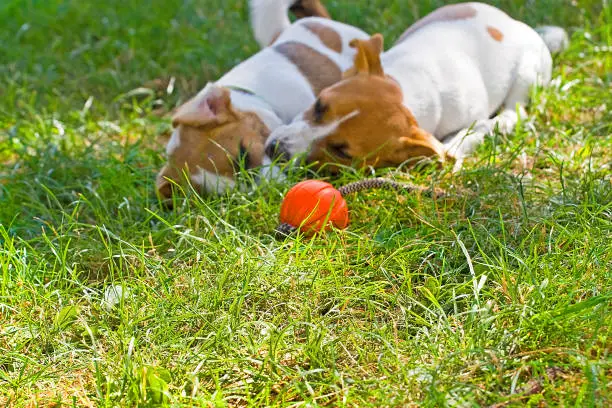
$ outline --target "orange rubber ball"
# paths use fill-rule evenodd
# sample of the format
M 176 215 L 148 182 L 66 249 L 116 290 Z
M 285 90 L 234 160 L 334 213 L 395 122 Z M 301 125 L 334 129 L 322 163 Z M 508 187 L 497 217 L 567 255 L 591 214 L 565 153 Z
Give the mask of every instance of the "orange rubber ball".
M 349 222 L 347 203 L 340 192 L 329 183 L 318 180 L 307 180 L 299 183 L 292 187 L 286 195 L 282 203 L 280 213 L 280 221 L 300 229 L 301 232 L 307 235 L 311 235 L 317 232 L 328 228 L 332 225 L 337 228 L 343 229 L 347 227 Z

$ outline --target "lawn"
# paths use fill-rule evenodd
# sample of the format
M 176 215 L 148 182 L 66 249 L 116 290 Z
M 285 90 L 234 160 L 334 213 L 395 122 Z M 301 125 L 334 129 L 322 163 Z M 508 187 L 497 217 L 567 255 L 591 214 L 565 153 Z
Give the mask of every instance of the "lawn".
M 0 405 L 16 407 L 87 406 L 471 406 L 609 406 L 612 392 L 611 338 L 612 268 L 612 8 L 608 0 L 502 0 L 490 1 L 531 25 L 558 24 L 571 32 L 571 48 L 555 58 L 553 87 L 534 91 L 529 120 L 508 137 L 491 137 L 456 175 L 449 167 L 378 171 L 377 175 L 448 190 L 445 200 L 388 191 L 364 192 L 348 198 L 352 220 L 348 230 L 333 231 L 309 240 L 297 237 L 279 241 L 272 236 L 283 195 L 293 182 L 318 175 L 299 167 L 286 183 L 275 182 L 218 197 L 178 199 L 172 211 L 160 205 L 154 191 L 154 176 L 164 162 L 164 144 L 170 132 L 170 111 L 210 81 L 258 49 L 249 29 L 246 0 L 1 0 L 0 11 Z M 439 0 L 324 0 L 334 18 L 386 36 L 388 45 L 417 18 L 446 2 Z M 349 170 L 329 181 L 338 186 L 372 175 Z M 103 301 L 113 284 L 121 287 L 124 295 L 115 307 Z

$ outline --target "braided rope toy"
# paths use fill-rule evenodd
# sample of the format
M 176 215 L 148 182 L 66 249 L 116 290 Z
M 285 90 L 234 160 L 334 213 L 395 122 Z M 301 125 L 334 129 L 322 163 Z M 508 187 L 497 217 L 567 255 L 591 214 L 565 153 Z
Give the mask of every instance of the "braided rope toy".
M 329 228 L 333 226 L 340 229 L 347 228 L 349 221 L 348 206 L 344 198 L 347 195 L 365 190 L 378 188 L 391 189 L 402 192 L 411 192 L 418 191 L 436 198 L 441 198 L 445 194 L 438 190 L 397 182 L 382 178 L 374 178 L 351 183 L 337 189 L 329 183 L 318 180 L 305 180 L 292 187 L 286 195 L 281 206 L 280 217 L 280 223 L 275 230 L 276 236 L 285 237 L 298 230 L 307 236 Z

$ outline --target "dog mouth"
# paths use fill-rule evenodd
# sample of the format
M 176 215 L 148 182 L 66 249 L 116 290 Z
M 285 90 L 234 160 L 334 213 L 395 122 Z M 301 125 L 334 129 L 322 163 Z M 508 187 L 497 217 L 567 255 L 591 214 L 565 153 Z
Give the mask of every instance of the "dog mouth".
M 278 140 L 278 141 L 272 143 L 268 143 L 265 148 L 265 152 L 266 156 L 269 160 L 273 160 L 278 163 L 284 163 L 288 162 L 290 158 L 290 154 L 288 152 L 287 148 L 282 141 Z

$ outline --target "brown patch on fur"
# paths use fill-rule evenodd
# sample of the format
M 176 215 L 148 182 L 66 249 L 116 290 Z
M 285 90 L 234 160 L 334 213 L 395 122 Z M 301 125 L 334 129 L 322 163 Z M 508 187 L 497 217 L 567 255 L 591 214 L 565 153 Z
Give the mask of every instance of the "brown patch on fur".
M 264 144 L 270 132 L 268 128 L 255 113 L 238 111 L 232 108 L 228 94 L 225 89 L 223 94 L 214 102 L 219 105 L 215 110 L 213 117 L 209 112 L 202 111 L 208 116 L 197 117 L 197 112 L 192 105 L 195 103 L 196 109 L 202 102 L 195 98 L 182 106 L 173 119 L 173 124 L 179 134 L 179 142 L 168 157 L 168 162 L 158 174 L 156 183 L 158 191 L 162 197 L 169 198 L 172 194 L 173 186 L 169 179 L 180 185 L 186 185 L 185 175 L 190 178 L 191 172 L 196 172 L 198 167 L 215 174 L 232 178 L 241 159 L 241 154 L 248 154 L 248 163 L 244 163 L 248 169 L 261 165 L 264 157 Z
M 330 49 L 338 53 L 342 52 L 343 45 L 342 44 L 342 40 L 340 36 L 336 31 L 331 28 L 319 23 L 313 21 L 309 21 L 302 24 L 302 25 L 318 37 L 325 46 Z
M 290 11 L 299 19 L 306 17 L 315 17 L 330 18 L 329 13 L 319 0 L 298 0 L 290 7 Z
M 320 91 L 338 82 L 342 77 L 341 71 L 334 61 L 310 47 L 301 43 L 293 42 L 284 42 L 273 47 L 274 50 L 285 57 L 294 64 L 309 82 L 314 94 L 318 95 Z
M 405 40 L 406 38 L 418 30 L 432 23 L 448 21 L 463 20 L 472 18 L 477 15 L 477 10 L 472 6 L 468 4 L 455 4 L 441 7 L 421 19 L 417 21 L 404 32 L 397 41 L 396 44 L 398 44 Z
M 487 26 L 487 31 L 491 37 L 495 40 L 499 42 L 502 42 L 504 37 L 503 33 L 499 30 L 493 27 L 489 26 Z

